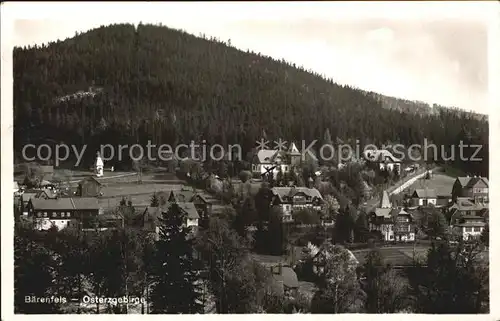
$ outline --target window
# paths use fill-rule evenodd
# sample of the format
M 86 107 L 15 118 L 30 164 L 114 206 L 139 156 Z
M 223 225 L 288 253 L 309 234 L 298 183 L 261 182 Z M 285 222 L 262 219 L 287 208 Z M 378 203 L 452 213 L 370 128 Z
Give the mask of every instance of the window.
M 46 213 L 45 211 L 43 214 L 43 217 L 47 217 L 48 215 L 47 211 Z
M 42 212 L 37 212 L 37 217 L 41 217 L 42 216 Z
M 52 212 L 52 216 L 53 218 L 57 217 L 57 212 Z
M 71 217 L 71 216 L 70 212 L 67 212 L 66 215 L 66 217 Z
M 474 232 L 481 232 L 481 228 L 479 227 L 474 227 Z
M 472 227 L 465 227 L 465 232 L 472 232 Z

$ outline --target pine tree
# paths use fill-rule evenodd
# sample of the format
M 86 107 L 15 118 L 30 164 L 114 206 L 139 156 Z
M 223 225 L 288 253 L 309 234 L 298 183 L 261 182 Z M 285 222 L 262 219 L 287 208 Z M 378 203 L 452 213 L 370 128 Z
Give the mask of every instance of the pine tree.
M 280 167 L 277 174 L 276 183 L 277 186 L 283 186 L 284 184 L 283 185 L 284 179 L 284 175 L 281 169 L 281 167 Z
M 151 199 L 151 207 L 158 207 L 160 203 L 159 202 L 159 198 L 158 198 L 156 193 L 154 193 Z
M 201 296 L 197 285 L 198 277 L 198 263 L 193 256 L 193 247 L 192 240 L 188 238 L 189 234 L 189 229 L 183 225 L 185 216 L 180 207 L 174 202 L 170 207 L 168 211 L 163 213 L 160 222 L 159 240 L 156 244 L 156 250 L 153 265 L 154 269 L 153 276 L 154 283 L 151 298 L 153 313 L 179 313 L 184 314 L 201 313 L 203 308 L 199 300 Z
M 48 249 L 41 244 L 33 240 L 34 233 L 21 231 L 16 230 L 16 235 L 14 239 L 14 305 L 15 313 L 28 314 L 58 313 L 58 305 L 53 303 L 43 303 L 29 302 L 25 299 L 34 300 L 38 298 L 56 295 L 53 272 L 55 267 L 54 259 Z

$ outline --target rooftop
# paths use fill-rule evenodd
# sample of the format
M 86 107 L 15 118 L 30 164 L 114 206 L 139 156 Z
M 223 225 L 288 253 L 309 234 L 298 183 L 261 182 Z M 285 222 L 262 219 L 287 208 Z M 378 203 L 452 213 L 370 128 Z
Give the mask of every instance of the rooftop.
M 303 193 L 309 197 L 323 199 L 323 198 L 321 194 L 316 188 L 296 187 L 273 187 L 271 190 L 274 195 L 278 196 L 282 202 L 284 197 L 292 197 L 297 194 L 299 193 Z
M 99 208 L 98 202 L 97 198 L 63 198 L 51 199 L 31 198 L 31 202 L 35 210 L 82 210 L 86 209 L 91 210 L 98 210 Z
M 437 194 L 435 189 L 416 189 L 413 194 L 414 197 L 427 199 L 432 198 L 437 198 Z

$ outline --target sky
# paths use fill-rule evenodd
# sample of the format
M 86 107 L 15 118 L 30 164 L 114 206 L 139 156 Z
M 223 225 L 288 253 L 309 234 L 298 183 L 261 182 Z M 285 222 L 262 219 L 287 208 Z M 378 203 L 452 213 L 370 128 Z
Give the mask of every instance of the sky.
M 458 107 L 482 113 L 488 113 L 488 87 L 489 83 L 488 62 L 488 30 L 492 16 L 491 3 L 456 2 L 398 3 L 343 3 L 339 2 L 293 3 L 277 2 L 227 3 L 146 3 L 142 3 L 71 3 L 39 5 L 33 2 L 23 9 L 19 3 L 13 25 L 12 43 L 17 46 L 43 43 L 74 36 L 76 31 L 80 32 L 111 23 L 128 22 L 159 23 L 197 35 L 204 34 L 226 40 L 230 39 L 233 46 L 243 50 L 247 49 L 300 65 L 333 79 L 338 83 L 401 98 Z

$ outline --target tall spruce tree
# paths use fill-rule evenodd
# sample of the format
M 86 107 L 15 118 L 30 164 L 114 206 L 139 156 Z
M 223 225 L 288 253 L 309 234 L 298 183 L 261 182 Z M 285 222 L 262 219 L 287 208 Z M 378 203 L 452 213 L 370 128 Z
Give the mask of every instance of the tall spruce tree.
M 151 198 L 151 207 L 158 207 L 160 205 L 160 201 L 159 198 L 158 198 L 156 193 L 155 192 Z
M 185 215 L 177 203 L 173 203 L 170 207 L 167 212 L 163 212 L 160 222 L 159 231 L 159 239 L 156 243 L 156 251 L 153 260 L 153 287 L 151 295 L 152 309 L 152 313 L 176 313 L 185 314 L 200 313 L 203 311 L 203 307 L 200 303 L 201 294 L 197 285 L 199 272 L 197 262 L 193 256 L 194 252 L 192 240 L 189 237 L 189 230 L 184 224 Z

